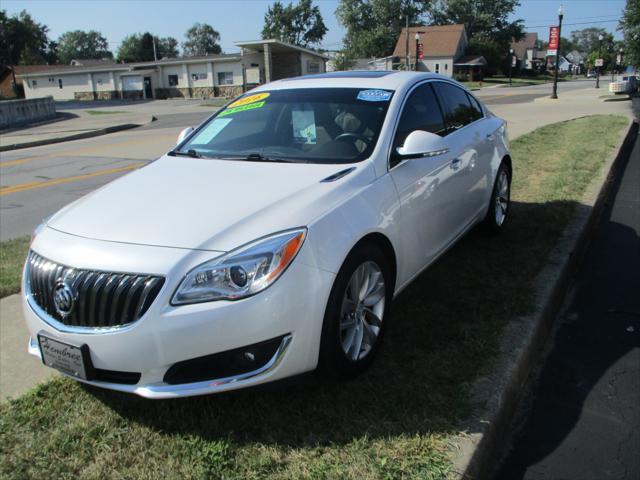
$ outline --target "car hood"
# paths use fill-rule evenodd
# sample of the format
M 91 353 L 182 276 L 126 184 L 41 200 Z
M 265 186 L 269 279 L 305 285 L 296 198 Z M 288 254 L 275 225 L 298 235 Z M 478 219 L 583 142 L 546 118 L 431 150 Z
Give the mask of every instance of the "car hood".
M 157 246 L 218 251 L 228 251 L 262 236 L 287 229 L 306 225 L 357 189 L 373 180 L 373 166 L 368 162 L 363 162 L 347 175 L 335 181 L 321 182 L 328 177 L 351 167 L 346 165 L 233 161 L 165 156 L 121 178 L 82 198 L 60 211 L 47 222 L 48 227 L 73 235 L 99 240 Z

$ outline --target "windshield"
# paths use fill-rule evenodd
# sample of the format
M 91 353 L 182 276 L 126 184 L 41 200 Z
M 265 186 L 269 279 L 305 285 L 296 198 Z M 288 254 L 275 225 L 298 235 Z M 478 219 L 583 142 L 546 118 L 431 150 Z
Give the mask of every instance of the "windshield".
M 350 163 L 360 161 L 368 157 L 374 148 L 392 95 L 392 91 L 348 88 L 315 88 L 268 91 L 244 95 L 219 112 L 195 132 L 188 141 L 180 145 L 173 154 L 186 154 L 191 156 L 230 159 L 263 160 L 321 163 Z

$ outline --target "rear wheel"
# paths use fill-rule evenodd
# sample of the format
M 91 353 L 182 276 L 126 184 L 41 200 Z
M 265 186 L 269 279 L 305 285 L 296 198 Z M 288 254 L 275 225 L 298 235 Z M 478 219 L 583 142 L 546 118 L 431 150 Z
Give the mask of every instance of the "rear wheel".
M 499 167 L 494 184 L 488 212 L 484 220 L 484 225 L 489 232 L 498 233 L 502 228 L 508 218 L 510 207 L 510 196 L 511 176 L 508 166 L 503 162 Z
M 366 245 L 349 255 L 337 276 L 330 295 L 324 319 L 319 362 L 319 369 L 325 375 L 336 378 L 348 378 L 358 375 L 370 365 L 379 347 L 388 323 L 389 311 L 393 289 L 390 263 L 381 251 L 373 245 Z

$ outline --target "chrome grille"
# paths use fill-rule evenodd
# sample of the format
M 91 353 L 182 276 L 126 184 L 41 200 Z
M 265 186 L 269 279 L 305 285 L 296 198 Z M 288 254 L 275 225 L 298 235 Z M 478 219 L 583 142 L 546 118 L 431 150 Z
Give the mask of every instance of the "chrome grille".
M 82 327 L 99 328 L 123 326 L 134 322 L 143 316 L 155 299 L 164 282 L 164 278 L 156 276 L 77 269 L 55 263 L 33 252 L 29 252 L 26 275 L 28 280 L 27 288 L 32 300 L 47 314 L 64 325 Z M 74 307 L 68 315 L 63 316 L 57 310 L 54 304 L 54 288 L 62 280 L 76 293 Z

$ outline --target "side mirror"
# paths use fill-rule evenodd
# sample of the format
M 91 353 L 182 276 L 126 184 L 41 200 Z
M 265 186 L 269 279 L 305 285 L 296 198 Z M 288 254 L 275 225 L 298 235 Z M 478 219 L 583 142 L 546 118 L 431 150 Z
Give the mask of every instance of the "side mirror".
M 432 157 L 442 155 L 449 151 L 446 140 L 438 135 L 433 133 L 420 130 L 417 130 L 410 133 L 407 137 L 403 146 L 396 148 L 396 152 L 401 159 L 407 159 L 428 157 Z
M 188 127 L 184 129 L 180 132 L 180 133 L 177 140 L 177 144 L 179 144 L 195 129 L 192 127 Z

